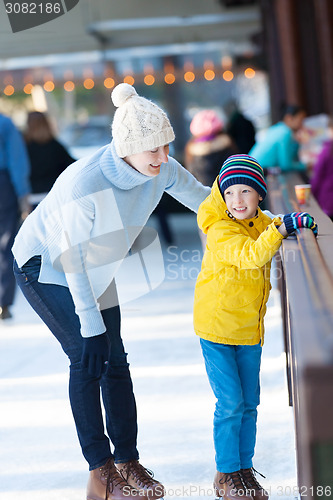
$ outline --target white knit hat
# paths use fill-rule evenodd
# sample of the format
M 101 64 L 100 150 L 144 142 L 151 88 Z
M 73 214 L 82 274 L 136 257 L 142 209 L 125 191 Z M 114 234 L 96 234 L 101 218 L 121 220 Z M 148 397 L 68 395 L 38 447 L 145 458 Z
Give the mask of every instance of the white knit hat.
M 111 95 L 114 106 L 118 108 L 115 113 L 112 125 L 112 134 L 117 154 L 121 158 L 134 154 L 152 150 L 156 148 L 171 143 L 175 138 L 175 134 L 167 116 L 164 111 L 151 101 L 143 97 L 139 96 L 133 86 L 125 83 L 121 83 L 115 87 Z

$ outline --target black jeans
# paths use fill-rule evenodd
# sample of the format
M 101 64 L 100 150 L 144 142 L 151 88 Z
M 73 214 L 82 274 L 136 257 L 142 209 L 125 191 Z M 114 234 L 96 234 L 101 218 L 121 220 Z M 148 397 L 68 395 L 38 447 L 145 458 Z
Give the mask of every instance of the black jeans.
M 83 454 L 87 461 L 91 470 L 101 466 L 112 456 L 109 439 L 105 434 L 102 413 L 100 392 L 101 392 L 106 416 L 106 429 L 114 448 L 113 456 L 116 462 L 123 462 L 139 458 L 136 445 L 137 439 L 137 419 L 136 406 L 127 357 L 120 334 L 120 310 L 118 306 L 103 310 L 102 314 L 111 346 L 107 372 L 99 378 L 92 377 L 81 365 L 81 357 L 83 340 L 80 331 L 80 324 L 69 289 L 61 285 L 38 283 L 41 258 L 37 256 L 29 260 L 20 270 L 14 261 L 14 271 L 18 285 L 31 305 L 60 343 L 70 362 L 69 397 L 77 431 Z

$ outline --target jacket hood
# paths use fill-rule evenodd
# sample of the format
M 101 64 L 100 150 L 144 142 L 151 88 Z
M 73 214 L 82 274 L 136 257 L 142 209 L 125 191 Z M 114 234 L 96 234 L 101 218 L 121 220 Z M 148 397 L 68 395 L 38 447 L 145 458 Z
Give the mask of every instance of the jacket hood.
M 199 227 L 205 233 L 207 233 L 209 227 L 213 224 L 219 220 L 224 219 L 229 220 L 227 219 L 234 218 L 231 214 L 230 215 L 225 202 L 220 192 L 218 184 L 217 179 L 213 183 L 212 189 L 210 194 L 199 207 L 198 216 L 197 218 Z

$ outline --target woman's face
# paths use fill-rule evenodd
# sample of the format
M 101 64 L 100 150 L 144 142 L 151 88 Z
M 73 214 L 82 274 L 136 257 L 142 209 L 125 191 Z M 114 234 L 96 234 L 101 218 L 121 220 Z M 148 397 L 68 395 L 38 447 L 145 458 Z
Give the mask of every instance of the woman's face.
M 153 177 L 158 175 L 160 173 L 161 163 L 168 163 L 169 145 L 169 144 L 161 146 L 150 151 L 146 151 L 127 156 L 123 158 L 125 162 L 129 164 L 130 166 L 144 175 Z

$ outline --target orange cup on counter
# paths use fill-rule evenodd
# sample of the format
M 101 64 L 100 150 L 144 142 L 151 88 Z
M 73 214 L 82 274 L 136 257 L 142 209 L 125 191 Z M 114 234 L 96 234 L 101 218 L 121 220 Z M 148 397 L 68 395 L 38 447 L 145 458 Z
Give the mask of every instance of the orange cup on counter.
M 299 205 L 305 205 L 308 203 L 311 191 L 311 185 L 309 184 L 303 184 L 299 185 L 295 185 L 295 192 L 297 200 Z

